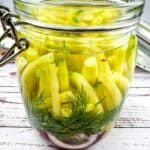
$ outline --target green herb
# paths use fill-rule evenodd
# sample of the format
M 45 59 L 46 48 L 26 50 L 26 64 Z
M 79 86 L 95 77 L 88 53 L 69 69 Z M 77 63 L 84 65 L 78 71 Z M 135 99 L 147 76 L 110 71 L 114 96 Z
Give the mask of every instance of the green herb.
M 69 118 L 59 117 L 55 118 L 51 113 L 46 110 L 39 109 L 38 104 L 41 103 L 41 98 L 30 101 L 28 105 L 29 118 L 33 124 L 34 125 L 38 128 L 46 131 L 51 133 L 55 136 L 60 139 L 66 138 L 70 138 L 71 137 L 77 133 L 83 133 L 87 135 L 90 135 L 95 134 L 101 131 L 104 126 L 108 123 L 113 120 L 119 109 L 117 108 L 114 109 L 110 111 L 102 113 L 98 113 L 96 109 L 92 110 L 94 111 L 86 112 L 87 103 L 87 100 L 85 92 L 81 91 L 73 97 L 68 97 L 68 103 L 70 103 L 72 108 L 72 113 Z M 95 103 L 95 108 L 96 108 L 97 103 L 96 105 Z
M 78 23 L 79 21 L 78 19 L 79 15 L 84 11 L 82 10 L 78 10 L 73 14 L 72 18 L 75 23 Z

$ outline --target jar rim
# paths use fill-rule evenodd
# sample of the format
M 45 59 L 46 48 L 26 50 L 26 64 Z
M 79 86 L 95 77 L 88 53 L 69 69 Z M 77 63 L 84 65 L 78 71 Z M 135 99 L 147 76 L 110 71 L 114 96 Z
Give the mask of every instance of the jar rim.
M 95 31 L 100 31 L 104 32 L 107 31 L 111 31 L 123 29 L 134 28 L 134 30 L 139 22 L 141 16 L 144 4 L 144 0 L 138 0 L 134 1 L 132 0 L 128 2 L 123 1 L 119 0 L 112 0 L 109 2 L 99 1 L 93 0 L 95 1 L 86 1 L 82 2 L 77 0 L 71 1 L 67 0 L 62 2 L 63 1 L 58 0 L 54 1 L 44 0 L 29 0 L 14 0 L 16 11 L 20 16 L 21 20 L 21 21 L 25 22 L 30 25 L 47 29 L 61 31 L 81 32 L 82 31 L 88 32 Z M 39 7 L 43 9 L 49 7 L 49 17 L 51 14 L 51 7 L 57 7 L 62 8 L 68 9 L 71 7 L 77 10 L 81 9 L 90 8 L 89 10 L 89 14 L 91 13 L 90 9 L 93 8 L 99 9 L 103 8 L 103 9 L 107 8 L 110 9 L 114 8 L 119 10 L 120 8 L 122 14 L 121 18 L 119 20 L 115 20 L 112 23 L 89 26 L 76 26 L 68 24 L 56 24 L 52 22 L 48 23 L 42 20 L 38 20 L 37 15 L 38 17 L 39 11 Z M 34 16 L 28 9 L 27 11 L 26 6 L 30 6 L 29 5 L 35 9 Z M 47 16 L 47 14 L 43 14 L 39 17 Z M 25 6 L 25 8 L 20 8 L 22 7 L 21 5 Z M 20 6 L 16 6 L 18 2 Z
M 104 1 L 91 0 L 93 1 L 86 1 L 70 0 L 72 1 L 68 0 L 64 1 L 58 0 L 15 0 L 13 1 L 17 1 L 28 4 L 41 5 L 56 5 L 71 6 L 110 6 L 127 7 L 135 5 L 134 6 L 142 5 L 145 1 L 146 0 L 130 0 L 127 2 L 128 1 L 116 0 L 111 0 L 106 3 L 106 1 L 102 0 Z
M 122 24 L 122 26 L 119 25 L 114 27 L 110 28 L 110 26 L 106 27 L 100 27 L 102 28 L 96 27 L 91 28 L 85 27 L 70 27 L 64 26 L 66 27 L 54 26 L 48 25 L 36 22 L 37 21 L 29 21 L 25 20 L 27 21 L 21 21 L 16 23 L 15 25 L 17 26 L 24 25 L 22 26 L 27 25 L 35 27 L 42 29 L 50 30 L 55 31 L 66 32 L 64 31 L 69 32 L 112 32 L 117 31 L 117 33 L 123 32 L 127 32 L 126 33 L 131 31 L 135 29 L 137 26 L 138 21 L 135 20 L 134 25 L 133 23 L 131 24 Z

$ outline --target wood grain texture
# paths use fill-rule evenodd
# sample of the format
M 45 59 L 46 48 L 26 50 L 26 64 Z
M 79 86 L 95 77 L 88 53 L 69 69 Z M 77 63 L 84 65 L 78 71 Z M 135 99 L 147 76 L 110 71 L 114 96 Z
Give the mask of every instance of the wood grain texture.
M 150 73 L 144 71 L 138 68 L 137 68 L 132 81 L 131 87 L 129 91 L 129 95 L 124 104 L 118 120 L 116 123 L 115 127 L 107 138 L 95 146 L 88 150 L 113 150 L 111 149 L 120 150 L 150 150 Z M 15 66 L 12 62 L 5 67 L 0 68 L 0 150 L 44 150 L 51 150 L 55 149 L 51 147 L 51 143 L 46 143 L 31 127 L 27 119 L 22 100 L 17 80 L 16 74 L 16 70 Z
M 122 110 L 119 116 L 119 118 L 116 124 L 116 127 L 123 128 L 127 128 L 131 127 L 136 128 L 136 127 L 141 128 L 149 128 L 150 126 L 150 112 L 149 114 L 150 108 L 150 96 L 147 97 L 143 96 L 135 96 L 133 97 L 128 97 L 128 99 L 126 100 Z M 26 127 L 30 127 L 29 123 L 28 123 L 23 104 L 19 102 L 12 102 L 4 100 L 5 101 L 1 100 L 0 105 L 1 105 L 0 110 L 0 127 L 12 127 L 10 126 L 22 128 Z M 20 99 L 19 97 L 18 101 Z
M 132 129 L 132 131 L 131 133 L 131 129 L 127 128 L 128 129 L 124 129 L 120 128 L 122 129 L 113 129 L 106 138 L 93 147 L 88 149 L 91 150 L 149 150 L 150 144 L 150 129 Z M 53 148 L 51 148 L 51 143 L 49 143 L 42 139 L 37 132 L 32 129 L 27 129 L 9 128 L 1 128 L 0 131 L 1 135 L 0 142 L 0 149 L 5 150 L 52 150 L 56 150 Z

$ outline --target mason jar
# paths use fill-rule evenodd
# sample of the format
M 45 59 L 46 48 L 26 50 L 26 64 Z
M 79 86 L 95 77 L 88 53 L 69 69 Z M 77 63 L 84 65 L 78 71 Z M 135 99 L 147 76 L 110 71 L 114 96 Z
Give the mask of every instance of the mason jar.
M 17 32 L 16 37 L 28 40 L 28 48 L 17 55 L 16 59 L 16 63 L 21 92 L 28 118 L 33 128 L 45 134 L 49 140 L 59 148 L 72 149 L 81 149 L 86 148 L 98 142 L 112 128 L 127 95 L 133 73 L 135 68 L 137 52 L 138 48 L 135 30 L 139 22 L 145 0 L 107 0 L 97 1 L 83 0 L 85 1 L 77 0 L 72 1 L 68 0 L 62 1 L 58 0 L 52 1 L 38 0 L 14 0 L 15 9 L 18 16 L 16 27 Z M 17 53 L 19 49 L 15 49 L 15 53 Z

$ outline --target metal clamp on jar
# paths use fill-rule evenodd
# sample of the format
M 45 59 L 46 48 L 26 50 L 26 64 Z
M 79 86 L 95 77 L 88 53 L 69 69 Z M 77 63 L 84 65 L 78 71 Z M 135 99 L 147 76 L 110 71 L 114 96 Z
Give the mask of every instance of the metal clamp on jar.
M 0 66 L 1 66 L 8 62 L 12 59 L 18 55 L 23 51 L 28 48 L 28 41 L 26 39 L 22 38 L 18 39 L 17 35 L 17 31 L 16 30 L 15 25 L 17 25 L 13 20 L 12 18 L 17 18 L 20 16 L 11 13 L 8 8 L 4 7 L 5 6 L 0 6 L 0 19 L 2 27 L 4 32 L 2 36 L 0 38 L 0 42 L 1 42 L 6 38 L 10 38 L 14 40 L 14 44 L 8 49 L 7 50 L 3 48 L 3 52 L 0 53 L 3 53 L 1 58 L 0 59 Z M 15 54 L 15 48 L 18 48 L 17 52 Z

